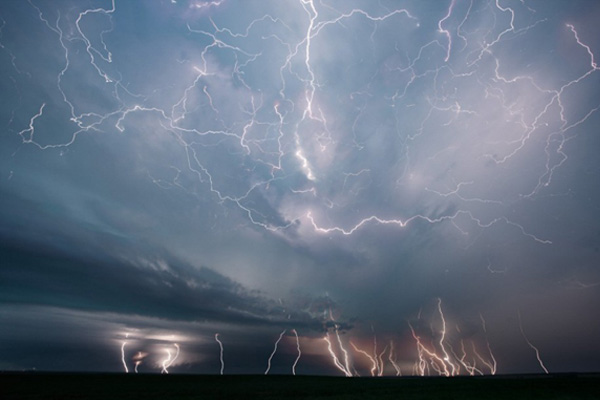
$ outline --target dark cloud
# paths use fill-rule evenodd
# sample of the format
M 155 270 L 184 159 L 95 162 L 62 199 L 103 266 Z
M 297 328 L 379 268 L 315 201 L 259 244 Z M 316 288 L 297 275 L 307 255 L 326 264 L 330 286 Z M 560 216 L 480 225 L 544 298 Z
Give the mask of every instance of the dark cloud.
M 1 250 L 4 266 L 2 270 L 2 301 L 8 303 L 58 307 L 89 311 L 113 312 L 129 315 L 136 315 L 174 320 L 197 321 L 207 321 L 255 325 L 294 325 L 317 328 L 320 324 L 305 313 L 289 310 L 284 314 L 283 307 L 256 291 L 249 290 L 228 278 L 206 267 L 194 267 L 156 255 L 151 250 L 139 256 L 116 246 L 112 246 L 113 255 L 102 255 L 99 249 L 76 249 L 68 253 L 60 249 L 44 247 L 37 243 L 16 242 L 5 237 Z

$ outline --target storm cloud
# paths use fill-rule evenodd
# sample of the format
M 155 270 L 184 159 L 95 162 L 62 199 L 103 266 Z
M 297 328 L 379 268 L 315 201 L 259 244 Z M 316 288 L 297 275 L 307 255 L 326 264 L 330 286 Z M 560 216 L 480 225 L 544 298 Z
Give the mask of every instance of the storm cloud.
M 589 1 L 259 1 L 15 1 L 0 4 L 0 261 L 0 369 L 124 371 L 139 362 L 140 372 L 162 372 L 166 358 L 180 351 L 169 372 L 220 373 L 220 334 L 226 373 L 283 373 L 367 375 L 373 373 L 371 357 L 381 354 L 374 371 L 387 375 L 589 371 L 599 370 L 597 307 L 600 303 L 599 160 L 600 71 L 597 63 L 600 7 Z

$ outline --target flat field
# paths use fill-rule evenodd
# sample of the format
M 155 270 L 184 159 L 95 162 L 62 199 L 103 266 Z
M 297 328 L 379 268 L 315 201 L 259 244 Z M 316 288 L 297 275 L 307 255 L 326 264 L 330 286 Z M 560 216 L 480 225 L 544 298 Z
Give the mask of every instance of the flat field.
M 418 399 L 433 399 L 437 400 L 454 399 L 466 400 L 473 399 L 540 399 L 544 400 L 583 399 L 600 399 L 600 374 L 515 375 L 488 377 L 420 378 L 355 378 L 308 376 L 265 376 L 243 375 L 232 376 L 129 374 L 104 374 L 26 373 L 0 372 L 0 399 L 6 400 L 19 399 L 120 399 L 168 400 L 207 399 L 376 399 L 380 400 L 391 399 L 409 400 Z

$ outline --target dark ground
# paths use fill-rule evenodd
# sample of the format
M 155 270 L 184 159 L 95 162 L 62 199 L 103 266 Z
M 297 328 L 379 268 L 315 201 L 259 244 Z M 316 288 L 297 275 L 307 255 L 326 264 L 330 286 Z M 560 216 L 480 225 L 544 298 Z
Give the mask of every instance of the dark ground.
M 299 376 L 251 376 L 159 375 L 24 373 L 0 372 L 0 400 L 23 399 L 145 399 L 177 400 L 196 399 L 246 399 L 250 398 L 271 399 L 400 399 L 404 400 L 421 399 L 433 399 L 437 400 L 456 399 L 464 400 L 475 399 L 540 399 L 544 400 L 561 399 L 600 399 L 600 374 L 520 375 L 488 377 L 424 378 L 358 378 Z

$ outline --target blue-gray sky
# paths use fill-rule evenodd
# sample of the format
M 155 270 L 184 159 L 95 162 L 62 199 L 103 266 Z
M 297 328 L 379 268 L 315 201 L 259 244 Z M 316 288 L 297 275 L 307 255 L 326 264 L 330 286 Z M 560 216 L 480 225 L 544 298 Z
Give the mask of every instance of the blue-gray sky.
M 504 0 L 478 1 L 232 1 L 74 1 L 10 0 L 0 3 L 0 370 L 109 371 L 191 373 L 282 373 L 349 375 L 476 374 L 599 370 L 600 242 L 600 136 L 600 67 L 600 4 L 594 1 Z

